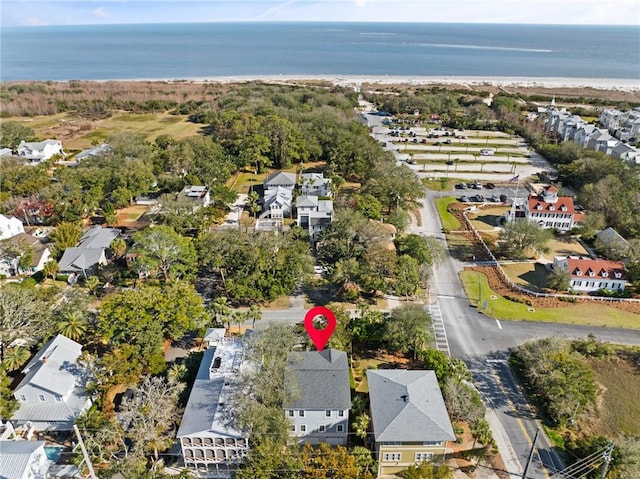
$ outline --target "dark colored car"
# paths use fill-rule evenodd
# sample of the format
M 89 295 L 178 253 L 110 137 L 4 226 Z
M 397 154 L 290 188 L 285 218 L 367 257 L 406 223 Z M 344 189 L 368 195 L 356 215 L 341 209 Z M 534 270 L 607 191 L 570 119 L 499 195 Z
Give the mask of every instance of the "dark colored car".
M 493 189 L 495 188 L 495 184 L 491 183 L 487 183 L 485 186 L 485 188 L 489 189 Z
M 501 194 L 500 197 L 499 196 L 501 202 L 503 202 L 503 203 L 507 201 L 507 196 L 505 194 Z

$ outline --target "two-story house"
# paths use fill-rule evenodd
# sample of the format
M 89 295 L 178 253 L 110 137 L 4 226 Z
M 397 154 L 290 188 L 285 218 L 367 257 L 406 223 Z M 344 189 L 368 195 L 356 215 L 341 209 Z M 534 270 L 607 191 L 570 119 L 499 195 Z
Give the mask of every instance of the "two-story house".
M 385 369 L 383 370 L 367 370 L 371 414 L 375 444 L 375 457 L 378 462 L 378 475 L 392 475 L 412 465 L 426 461 L 443 460 L 448 442 L 456 439 L 434 371 L 428 370 L 415 370 Z
M 569 257 L 555 257 L 553 266 L 568 272 L 570 276 L 569 289 L 580 292 L 595 292 L 603 289 L 613 291 L 619 291 L 624 290 L 626 283 L 626 270 L 624 264 L 620 261 L 615 261 L 567 256 Z
M 296 185 L 296 174 L 279 171 L 271 174 L 266 177 L 263 183 L 264 189 L 262 203 L 262 212 L 259 218 L 270 218 L 280 224 L 285 216 L 291 217 L 293 205 L 293 192 Z
M 578 216 L 575 209 L 573 198 L 569 196 L 559 197 L 557 188 L 553 186 L 549 186 L 544 188 L 540 194 L 530 194 L 524 204 L 525 216 L 527 220 L 537 222 L 541 228 L 549 229 L 552 228 L 562 232 L 569 231 L 573 228 Z
M 8 276 L 25 274 L 29 275 L 42 270 L 46 262 L 50 260 L 51 251 L 47 242 L 42 238 L 24 233 L 20 233 L 8 239 L 2 240 L 2 245 L 0 257 L 0 274 L 4 274 Z M 31 254 L 31 260 L 29 264 L 24 264 L 22 260 L 23 256 L 28 250 Z
M 40 163 L 49 160 L 55 155 L 66 156 L 63 150 L 61 142 L 57 140 L 48 139 L 40 142 L 29 142 L 21 141 L 17 149 L 18 156 L 26 159 L 34 163 Z
M 209 346 L 204 354 L 177 433 L 185 466 L 201 477 L 231 477 L 249 451 L 248 435 L 240 430 L 236 422 L 237 418 L 234 403 L 238 391 L 243 364 L 243 348 L 241 339 L 220 337 L 219 331 L 210 331 L 207 340 Z
M 291 352 L 287 359 L 287 371 L 285 379 L 285 387 L 291 399 L 284 405 L 285 415 L 290 421 L 290 436 L 299 443 L 308 443 L 313 445 L 323 442 L 333 445 L 347 445 L 349 414 L 351 404 L 348 360 L 345 352 L 330 348 L 319 352 Z
M 85 393 L 85 387 L 88 380 L 88 371 L 78 363 L 82 348 L 80 344 L 62 335 L 58 335 L 42 347 L 21 372 L 24 376 L 14 391 L 14 396 L 19 402 L 19 408 L 12 417 L 12 422 L 19 427 L 37 430 L 71 430 L 76 419 L 80 414 L 92 405 L 91 397 Z
M 333 200 L 322 200 L 317 196 L 299 196 L 296 200 L 297 224 L 301 227 L 307 230 L 313 243 L 317 242 L 319 235 L 326 226 L 331 224 L 333 216 Z
M 331 185 L 331 180 L 328 178 L 324 178 L 323 173 L 302 173 L 301 178 L 300 188 L 302 196 L 313 196 L 328 197 L 332 196 Z

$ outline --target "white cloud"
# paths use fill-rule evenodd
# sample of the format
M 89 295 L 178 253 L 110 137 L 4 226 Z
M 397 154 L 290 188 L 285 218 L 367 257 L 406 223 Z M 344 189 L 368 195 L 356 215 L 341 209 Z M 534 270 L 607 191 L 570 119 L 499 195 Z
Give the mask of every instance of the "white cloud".
M 99 18 L 110 18 L 111 14 L 103 7 L 99 7 L 92 12 L 94 16 L 95 16 Z

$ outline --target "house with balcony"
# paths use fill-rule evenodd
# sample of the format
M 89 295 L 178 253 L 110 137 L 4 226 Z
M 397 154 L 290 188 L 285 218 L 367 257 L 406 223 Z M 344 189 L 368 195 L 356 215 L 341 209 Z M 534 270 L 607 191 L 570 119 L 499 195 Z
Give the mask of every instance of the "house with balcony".
M 333 445 L 347 446 L 348 425 L 351 402 L 349 375 L 349 366 L 346 353 L 332 348 L 321 351 L 293 352 L 288 355 L 285 382 L 285 387 L 291 399 L 284 407 L 284 412 L 290 423 L 290 437 L 299 444 L 306 443 L 313 445 L 323 442 Z
M 238 427 L 234 403 L 240 383 L 244 355 L 242 339 L 222 337 L 217 330 L 214 334 L 208 334 L 207 342 L 209 346 L 205 351 L 177 433 L 185 466 L 194 472 L 198 477 L 207 478 L 231 477 L 234 473 L 249 451 L 248 435 Z
M 80 344 L 64 336 L 59 334 L 44 345 L 22 370 L 23 378 L 14 390 L 14 395 L 19 403 L 19 408 L 10 419 L 16 428 L 40 431 L 44 430 L 71 431 L 77 417 L 91 406 L 93 399 L 84 391 L 89 377 L 88 371 L 78 363 L 82 348 Z
M 333 216 L 333 200 L 322 200 L 317 196 L 304 196 L 297 196 L 296 203 L 297 224 L 308 232 L 313 244 L 318 241 L 320 234 L 327 226 L 331 224 Z
M 602 289 L 613 291 L 623 291 L 627 282 L 625 265 L 620 261 L 613 261 L 601 259 L 594 259 L 583 257 L 566 256 L 568 257 L 555 257 L 553 267 L 569 272 L 570 278 L 569 289 L 579 292 L 596 292 Z
M 367 370 L 367 375 L 374 440 L 374 456 L 378 463 L 378 475 L 392 475 L 414 464 L 418 464 L 424 461 L 442 461 L 447 449 L 447 443 L 456 439 L 442 395 L 434 371 L 425 370 L 380 369 L 382 370 Z
M 209 188 L 205 186 L 198 186 L 190 185 L 184 187 L 178 194 L 178 199 L 189 202 L 193 204 L 193 212 L 194 212 L 201 208 L 209 206 L 211 203 Z

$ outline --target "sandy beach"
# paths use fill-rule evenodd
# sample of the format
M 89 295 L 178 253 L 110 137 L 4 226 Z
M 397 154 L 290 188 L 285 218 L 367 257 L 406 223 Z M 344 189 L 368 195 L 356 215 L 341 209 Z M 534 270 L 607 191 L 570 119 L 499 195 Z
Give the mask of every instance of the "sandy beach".
M 179 78 L 120 80 L 101 80 L 105 81 L 150 81 L 212 83 L 233 83 L 254 81 L 295 83 L 300 82 L 328 82 L 339 86 L 364 85 L 451 85 L 476 86 L 488 85 L 498 87 L 533 88 L 553 88 L 570 89 L 589 88 L 601 90 L 611 90 L 635 92 L 640 90 L 640 79 L 596 78 L 576 78 L 542 77 L 538 78 L 524 77 L 471 77 L 449 76 L 401 76 L 387 75 L 383 76 L 313 75 L 249 75 L 245 76 L 226 76 L 202 78 Z

